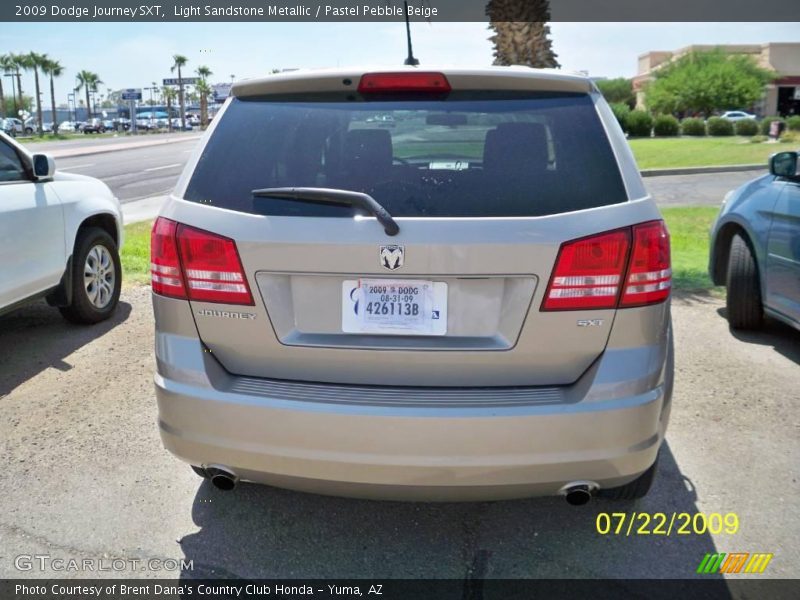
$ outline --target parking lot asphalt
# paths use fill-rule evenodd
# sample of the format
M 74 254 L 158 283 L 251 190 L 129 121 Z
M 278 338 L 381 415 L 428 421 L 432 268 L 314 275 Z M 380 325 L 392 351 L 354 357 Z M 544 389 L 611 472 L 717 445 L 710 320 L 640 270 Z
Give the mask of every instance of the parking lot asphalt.
M 158 434 L 153 389 L 153 328 L 148 287 L 125 287 L 117 316 L 112 321 L 88 328 L 65 324 L 55 310 L 39 303 L 0 318 L 0 407 L 0 433 L 2 508 L 0 512 L 0 578 L 118 576 L 145 577 L 545 577 L 680 578 L 693 576 L 705 552 L 774 552 L 765 577 L 800 577 L 799 501 L 800 427 L 798 404 L 800 345 L 797 332 L 774 322 L 760 333 L 730 333 L 721 300 L 703 296 L 679 296 L 673 300 L 676 352 L 676 381 L 671 423 L 654 488 L 648 498 L 627 504 L 598 499 L 583 507 L 571 507 L 558 497 L 489 503 L 437 504 L 378 502 L 318 496 L 247 484 L 227 493 L 216 490 L 162 448 Z M 595 530 L 598 513 L 622 512 L 736 513 L 741 526 L 736 534 L 639 535 L 601 535 Z M 193 565 L 177 572 L 141 570 L 143 566 L 109 573 L 81 573 L 46 570 L 17 571 L 14 557 L 37 554 L 59 558 L 186 559 Z
M 727 192 L 740 186 L 750 180 L 767 173 L 766 168 L 762 171 L 751 171 L 660 176 L 644 178 L 644 183 L 647 190 L 660 206 L 677 206 L 702 205 L 719 206 Z
M 108 185 L 123 204 L 140 199 L 165 194 L 171 191 L 197 143 L 196 137 L 184 140 L 180 137 L 172 143 L 143 147 L 123 148 L 98 154 L 60 158 L 56 158 L 57 170 L 98 178 Z

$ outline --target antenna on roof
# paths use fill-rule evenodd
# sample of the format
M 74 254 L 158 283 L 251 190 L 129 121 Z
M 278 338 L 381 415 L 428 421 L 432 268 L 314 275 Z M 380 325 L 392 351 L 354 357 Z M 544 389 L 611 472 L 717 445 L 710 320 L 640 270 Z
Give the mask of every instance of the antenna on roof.
M 412 39 L 411 41 L 410 25 L 408 5 L 408 2 L 404 0 L 404 12 L 406 25 L 407 37 L 407 47 L 408 53 L 407 57 L 404 62 L 405 66 L 406 65 L 414 66 L 419 65 L 419 61 L 413 56 Z

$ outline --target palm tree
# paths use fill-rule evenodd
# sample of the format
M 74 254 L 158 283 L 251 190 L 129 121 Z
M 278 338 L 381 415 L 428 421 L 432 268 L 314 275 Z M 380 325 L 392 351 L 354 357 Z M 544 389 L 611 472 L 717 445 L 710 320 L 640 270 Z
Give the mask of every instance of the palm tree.
M 494 65 L 525 65 L 537 68 L 559 68 L 557 56 L 552 49 L 552 43 L 549 37 L 550 29 L 547 23 L 550 18 L 549 0 L 488 0 L 486 12 L 490 22 L 490 27 L 495 33 L 490 39 L 494 45 Z
M 35 94 L 37 122 L 37 129 L 38 135 L 43 136 L 43 123 L 41 95 L 39 76 L 39 70 L 48 59 L 47 54 L 39 54 L 32 51 L 27 54 L 22 56 L 20 65 L 26 70 L 34 71 L 35 80 Z
M 25 104 L 24 101 L 23 92 L 21 82 L 21 68 L 24 68 L 25 59 L 23 55 L 9 54 L 10 65 L 12 73 L 16 76 L 17 83 L 18 105 L 15 101 L 15 110 L 17 110 L 17 117 L 19 114 L 19 110 L 23 109 Z
M 4 75 L 11 70 L 10 61 L 10 56 L 6 54 L 0 54 L 0 118 L 5 118 L 7 115 L 6 111 L 5 96 L 3 86 Z M 13 98 L 16 105 L 16 97 Z
M 204 65 L 202 65 L 197 68 L 196 72 L 200 79 L 200 83 L 195 87 L 200 96 L 200 110 L 201 128 L 206 129 L 208 118 L 208 111 L 207 100 L 212 91 L 206 80 L 213 74 L 210 68 Z
M 49 76 L 52 114 L 52 127 L 54 135 L 58 133 L 58 124 L 57 111 L 54 86 L 54 78 L 62 75 L 64 70 L 62 65 L 58 61 L 50 59 L 46 59 L 42 65 L 43 72 Z
M 78 85 L 75 89 L 76 92 L 83 88 L 85 93 L 87 112 L 87 120 L 92 118 L 92 108 L 90 102 L 90 92 L 97 90 L 97 86 L 101 83 L 103 83 L 98 74 L 86 70 L 82 70 L 77 75 Z
M 172 103 L 175 99 L 176 91 L 172 88 L 168 86 L 164 86 L 162 89 L 162 95 L 166 102 L 167 113 L 168 117 L 168 129 L 172 132 L 172 115 L 171 111 Z
M 196 90 L 199 95 L 200 108 L 201 128 L 205 129 L 208 124 L 208 99 L 213 93 L 213 88 L 204 80 L 200 80 L 196 86 Z
M 178 77 L 178 89 L 181 124 L 181 129 L 185 130 L 185 108 L 183 83 L 181 70 L 188 62 L 188 58 L 182 55 L 177 54 L 173 56 L 173 64 L 170 71 L 173 72 L 177 69 Z

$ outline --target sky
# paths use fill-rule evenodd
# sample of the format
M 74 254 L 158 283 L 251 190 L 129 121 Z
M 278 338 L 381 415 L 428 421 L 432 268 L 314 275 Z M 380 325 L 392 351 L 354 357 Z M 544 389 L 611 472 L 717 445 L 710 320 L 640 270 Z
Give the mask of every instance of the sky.
M 214 74 L 210 79 L 213 83 L 261 75 L 274 69 L 364 65 L 400 65 L 406 56 L 404 23 L 135 23 L 3 23 L 0 29 L 0 53 L 37 51 L 58 59 L 67 69 L 56 85 L 56 100 L 62 104 L 75 84 L 75 73 L 84 69 L 98 73 L 104 83 L 99 90 L 144 87 L 170 76 L 171 57 L 178 52 L 189 58 L 187 77 L 200 65 L 208 65 Z M 563 70 L 584 71 L 595 77 L 635 76 L 638 55 L 653 50 L 670 50 L 693 44 L 800 42 L 800 23 L 556 23 L 551 23 L 551 38 Z M 487 26 L 482 23 L 411 23 L 415 54 L 422 64 L 478 66 L 491 65 L 492 53 Z M 23 88 L 27 94 L 33 90 L 33 74 L 23 75 Z M 49 105 L 49 88 L 44 105 Z

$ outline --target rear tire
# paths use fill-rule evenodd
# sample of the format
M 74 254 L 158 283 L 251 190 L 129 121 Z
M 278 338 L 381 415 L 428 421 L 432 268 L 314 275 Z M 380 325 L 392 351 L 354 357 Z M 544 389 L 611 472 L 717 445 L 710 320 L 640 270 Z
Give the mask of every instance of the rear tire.
M 763 309 L 760 284 L 757 264 L 749 245 L 741 235 L 737 234 L 732 237 L 729 257 L 726 282 L 727 286 L 727 296 L 726 301 L 728 320 L 731 327 L 735 329 L 758 329 L 763 323 Z
M 94 324 L 109 318 L 115 311 L 120 296 L 122 276 L 120 260 L 115 242 L 105 230 L 95 227 L 91 227 L 79 231 L 79 236 L 76 242 L 73 256 L 72 281 L 72 300 L 69 306 L 59 308 L 63 317 L 71 322 L 79 324 Z
M 658 461 L 658 457 L 651 467 L 650 467 L 636 479 L 622 486 L 600 490 L 599 496 L 612 500 L 633 500 L 645 497 L 651 489 L 655 477 Z

